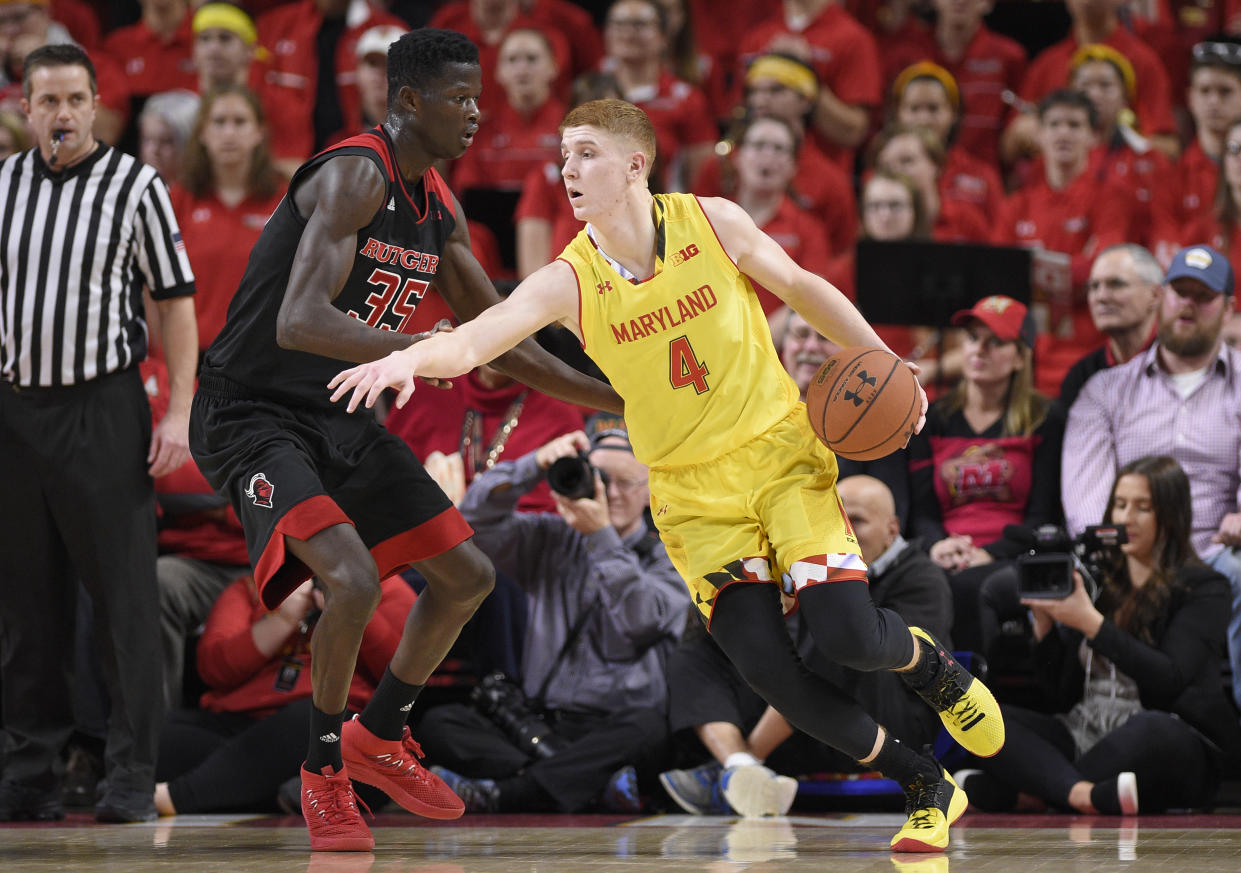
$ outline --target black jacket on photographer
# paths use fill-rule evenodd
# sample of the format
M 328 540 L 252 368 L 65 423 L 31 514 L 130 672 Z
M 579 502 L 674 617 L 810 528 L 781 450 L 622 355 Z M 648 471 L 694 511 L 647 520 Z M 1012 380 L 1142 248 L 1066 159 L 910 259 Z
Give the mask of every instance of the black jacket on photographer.
M 544 479 L 532 452 L 515 461 L 500 463 L 474 480 L 459 509 L 475 529 L 475 543 L 495 562 L 497 569 L 517 581 L 528 594 L 529 623 L 523 650 L 523 690 L 535 698 L 576 622 L 585 610 L 591 610 L 579 637 L 566 653 L 548 684 L 543 703 L 551 710 L 602 713 L 649 707 L 666 713 L 665 661 L 681 634 L 690 600 L 687 588 L 667 557 L 664 546 L 645 525 L 623 540 L 611 525 L 588 535 L 577 532 L 558 514 L 525 514 L 514 511 L 518 499 Z
M 1173 713 L 1199 732 L 1221 752 L 1227 768 L 1235 771 L 1241 763 L 1241 727 L 1225 695 L 1221 679 L 1226 627 L 1230 612 L 1230 588 L 1226 579 L 1206 566 L 1184 566 L 1170 588 L 1170 600 L 1152 628 L 1152 646 L 1121 629 L 1106 615 L 1097 635 L 1088 645 L 1136 683 L 1143 709 Z M 1066 712 L 1082 698 L 1085 673 L 1079 654 L 1083 639 L 1082 633 L 1059 624 L 1035 646 L 1035 672 L 1055 712 Z

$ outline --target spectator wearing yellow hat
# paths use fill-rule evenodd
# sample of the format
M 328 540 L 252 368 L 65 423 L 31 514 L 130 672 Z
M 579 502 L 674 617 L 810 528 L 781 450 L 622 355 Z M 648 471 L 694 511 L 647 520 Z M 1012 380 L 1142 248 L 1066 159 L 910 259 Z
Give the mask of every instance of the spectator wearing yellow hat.
M 1070 85 L 1085 94 L 1095 106 L 1099 119 L 1097 157 L 1099 173 L 1132 191 L 1137 209 L 1131 218 L 1130 241 L 1143 245 L 1152 245 L 1152 200 L 1158 183 L 1168 179 L 1172 171 L 1171 162 L 1138 130 L 1136 116 L 1132 108 L 1137 92 L 1137 80 L 1133 66 L 1123 54 L 1105 44 L 1086 44 L 1075 52 L 1070 63 Z
M 304 115 L 298 115 L 298 91 L 282 85 L 270 67 L 270 52 L 259 43 L 255 23 L 246 12 L 232 3 L 208 2 L 198 8 L 192 17 L 193 59 L 198 78 L 197 93 L 204 95 L 215 89 L 244 85 L 256 94 L 271 130 L 279 130 L 279 136 L 269 136 L 274 164 L 278 172 L 288 177 L 309 156 L 313 148 L 312 131 Z

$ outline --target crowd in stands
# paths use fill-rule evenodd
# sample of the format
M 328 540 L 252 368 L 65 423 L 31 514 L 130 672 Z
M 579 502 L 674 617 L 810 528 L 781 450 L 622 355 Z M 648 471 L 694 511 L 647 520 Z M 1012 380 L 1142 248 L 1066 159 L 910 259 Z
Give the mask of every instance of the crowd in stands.
M 193 273 L 200 352 L 218 335 L 254 244 L 303 160 L 385 119 L 387 45 L 414 26 L 462 31 L 480 47 L 483 77 L 480 128 L 467 154 L 440 170 L 467 213 L 474 253 L 501 290 L 553 260 L 578 231 L 559 173 L 559 121 L 572 105 L 610 95 L 643 107 L 658 133 L 652 189 L 732 199 L 802 266 L 825 277 L 859 305 L 894 351 L 917 364 L 931 401 L 925 427 L 904 450 L 874 463 L 840 460 L 840 491 L 878 602 L 1000 670 L 1024 671 L 1043 708 L 1005 704 L 1010 744 L 999 757 L 971 764 L 966 790 L 977 806 L 1117 813 L 1210 806 L 1221 775 L 1241 774 L 1241 326 L 1234 278 L 1241 269 L 1241 0 L 1065 0 L 1069 29 L 1044 46 L 988 26 L 1018 0 L 445 0 L 436 4 L 378 0 L 140 0 L 105 11 L 82 0 L 0 0 L 0 160 L 31 147 L 22 109 L 22 59 L 44 43 L 75 42 L 88 51 L 98 72 L 97 138 L 137 155 L 165 178 Z M 673 808 L 697 814 L 782 815 L 791 808 L 798 777 L 857 768 L 792 727 L 743 683 L 704 630 L 647 517 L 646 470 L 634 458 L 622 423 L 545 396 L 485 366 L 385 417 L 469 520 L 498 571 L 497 588 L 453 653 L 477 679 L 498 668 L 514 680 L 502 690 L 536 709 L 504 714 L 458 699 L 416 709 L 410 720 L 431 762 L 473 811 Z M 161 531 L 158 573 L 167 706 L 155 804 L 160 813 L 274 808 L 282 784 L 296 775 L 309 698 L 309 639 L 322 595 L 307 583 L 272 613 L 258 603 L 239 522 L 190 463 L 157 481 Z M 1098 523 L 1125 524 L 1132 544 L 1114 554 L 1094 600 L 1081 585 L 1064 602 L 1022 600 L 1019 561 L 1034 528 L 1056 524 L 1073 536 Z M 871 306 L 876 289 L 859 246 L 882 245 L 897 259 L 923 243 L 960 248 L 954 271 L 932 284 L 979 291 L 933 324 Z M 892 676 L 830 668 L 794 615 L 789 639 L 811 665 L 904 735 L 931 744 L 939 727 Z M 420 580 L 391 576 L 364 641 L 349 708 L 358 710 L 382 674 Z M 762 287 L 755 287 L 786 367 L 801 391 L 835 346 Z M 971 285 L 972 259 L 989 247 L 1029 250 L 1030 275 L 1017 296 Z M 575 500 L 547 487 L 550 464 L 582 452 L 603 475 Z M 102 734 L 80 724 L 68 780 L 102 777 Z M 158 346 L 141 370 L 158 421 L 168 382 Z M 412 317 L 415 331 L 455 317 L 431 290 Z M 539 340 L 584 367 L 580 352 L 552 327 Z

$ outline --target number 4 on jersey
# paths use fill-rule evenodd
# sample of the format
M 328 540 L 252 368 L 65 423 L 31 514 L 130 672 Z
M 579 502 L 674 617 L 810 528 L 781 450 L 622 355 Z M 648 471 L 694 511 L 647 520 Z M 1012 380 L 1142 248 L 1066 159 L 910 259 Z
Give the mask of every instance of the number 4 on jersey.
M 672 340 L 669 345 L 670 357 L 670 380 L 672 387 L 676 389 L 693 386 L 698 395 L 710 390 L 705 377 L 710 374 L 707 365 L 697 359 L 687 336 L 683 335 Z

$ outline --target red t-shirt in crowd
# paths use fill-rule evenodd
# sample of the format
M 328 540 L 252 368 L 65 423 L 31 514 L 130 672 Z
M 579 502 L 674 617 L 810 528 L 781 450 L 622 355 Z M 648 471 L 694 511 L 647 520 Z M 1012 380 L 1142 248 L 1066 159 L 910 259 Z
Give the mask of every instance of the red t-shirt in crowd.
M 526 219 L 537 219 L 549 222 L 551 231 L 551 241 L 549 253 L 549 262 L 557 257 L 585 225 L 576 219 L 566 193 L 558 161 L 530 171 L 526 178 L 522 193 L 514 212 L 514 223 Z
M 49 7 L 50 19 L 64 25 L 70 34 L 92 57 L 95 62 L 94 50 L 101 45 L 102 31 L 99 19 L 94 9 L 82 0 L 51 0 Z
M 317 37 L 325 19 L 314 0 L 298 0 L 275 8 L 260 17 L 257 22 L 259 43 L 269 50 L 271 57 L 264 72 L 264 80 L 270 85 L 279 87 L 287 105 L 287 112 L 281 112 L 280 127 L 272 124 L 273 140 L 285 135 L 294 135 L 314 142 L 314 114 L 318 77 Z M 409 29 L 403 20 L 372 5 L 350 7 L 364 8 L 368 13 L 366 18 L 356 21 L 351 17 L 346 17 L 346 26 L 337 43 L 335 54 L 335 78 L 343 121 L 350 134 L 361 118 L 360 98 L 356 85 L 356 43 L 365 31 L 380 24 Z
M 115 30 L 104 39 L 104 49 L 120 66 L 126 80 L 127 89 L 133 98 L 145 98 L 156 93 L 176 89 L 197 90 L 197 77 L 192 58 L 194 39 L 191 25 L 192 16 L 188 11 L 177 30 L 167 39 L 153 32 L 141 21 L 135 24 Z
M 805 141 L 799 151 L 797 169 L 790 186 L 792 199 L 797 206 L 811 213 L 822 223 L 831 255 L 848 250 L 855 241 L 858 225 L 857 205 L 851 177 L 835 163 L 830 160 L 811 141 Z M 733 197 L 735 185 L 725 177 L 725 169 L 731 177 L 734 172 L 723 163 L 728 159 L 713 155 L 703 165 L 691 187 L 697 196 L 719 196 L 729 198 Z
M 776 213 L 760 229 L 778 243 L 795 262 L 808 271 L 827 278 L 831 266 L 826 244 L 826 233 L 823 226 L 814 215 L 796 205 L 790 197 L 784 196 Z M 752 279 L 753 286 L 765 313 L 769 315 L 785 304 L 781 299 Z
M 947 151 L 945 162 L 940 174 L 939 189 L 941 198 L 945 201 L 959 201 L 977 209 L 990 220 L 997 215 L 1005 194 L 1002 180 L 993 165 L 979 158 L 958 143 Z
M 558 27 L 525 14 L 518 15 L 495 42 L 487 42 L 482 31 L 473 21 L 466 2 L 448 4 L 435 12 L 428 26 L 459 32 L 469 38 L 478 47 L 482 77 L 482 98 L 479 105 L 484 110 L 503 101 L 503 91 L 495 78 L 500 47 L 506 34 L 518 29 L 532 29 L 541 32 L 549 42 L 558 72 L 553 88 L 558 97 L 566 100 L 573 77 L 572 46 L 573 36 L 562 31 Z
M 942 199 L 940 210 L 932 229 L 932 239 L 943 242 L 988 242 L 992 233 L 991 221 L 976 207 L 963 201 Z
M 294 632 L 274 656 L 263 655 L 254 644 L 252 626 L 270 612 L 261 602 L 252 577 L 243 577 L 224 590 L 213 606 L 197 648 L 197 669 L 209 689 L 202 697 L 199 705 L 206 711 L 241 713 L 257 718 L 269 715 L 291 702 L 312 696 L 309 633 Z M 399 576 L 391 576 L 381 582 L 381 599 L 364 632 L 348 694 L 348 708 L 358 712 L 367 704 L 396 650 L 408 614 L 416 599 L 412 588 Z
M 1173 164 L 1165 155 L 1151 147 L 1140 154 L 1127 144 L 1109 147 L 1099 146 L 1096 150 L 1101 171 L 1105 177 L 1118 183 L 1130 190 L 1135 208 L 1130 227 L 1129 241 L 1145 246 L 1152 246 L 1155 242 L 1153 211 L 1153 201 L 1157 190 L 1168 185 L 1170 180 L 1174 179 Z
M 584 419 L 579 408 L 514 382 L 499 388 L 486 388 L 472 372 L 452 380 L 452 388 L 424 395 L 425 403 L 413 402 L 391 412 L 385 423 L 386 427 L 405 441 L 419 459 L 425 459 L 433 450 L 448 454 L 461 451 L 467 484 L 487 469 L 486 458 L 495 447 L 503 446 L 495 461 L 514 460 L 561 435 L 584 428 Z M 528 512 L 556 512 L 555 503 L 545 481 L 518 500 L 517 510 Z M 502 435 L 502 428 L 515 414 L 516 424 L 505 439 Z M 467 436 L 470 440 L 469 448 L 464 444 Z
M 228 307 L 248 264 L 251 250 L 283 196 L 285 185 L 281 186 L 270 198 L 250 197 L 235 207 L 227 207 L 213 192 L 197 198 L 184 188 L 173 186 L 171 200 L 196 280 L 195 304 L 200 351 L 207 348 L 225 324 Z
M 529 171 L 541 168 L 545 163 L 558 161 L 560 152 L 560 137 L 558 127 L 566 112 L 565 105 L 553 97 L 528 116 L 504 101 L 485 112 L 473 144 L 451 167 L 449 179 L 451 187 L 458 196 L 470 188 L 520 190 Z
M 1118 26 L 1103 42 L 1126 57 L 1134 67 L 1137 83 L 1136 109 L 1141 133 L 1148 134 L 1176 133 L 1176 127 L 1172 113 L 1169 81 L 1161 61 L 1156 53 L 1138 37 L 1124 27 Z M 1051 91 L 1068 86 L 1071 58 L 1080 46 L 1073 34 L 1065 39 L 1043 50 L 1032 61 L 1021 88 L 1021 97 L 1032 103 L 1036 103 Z
M 1035 388 L 1052 397 L 1058 394 L 1062 378 L 1075 361 L 1102 343 L 1102 336 L 1093 325 L 1083 291 L 1095 255 L 1109 246 L 1130 241 L 1130 221 L 1137 208 L 1131 190 L 1104 176 L 1097 160 L 1061 190 L 1052 189 L 1042 174 L 1031 184 L 1014 192 L 1004 203 L 996 224 L 993 242 L 1064 253 L 1070 256 L 1070 285 L 1051 299 L 1036 301 L 1047 306 L 1047 333 L 1036 347 Z
M 1174 174 L 1155 187 L 1152 205 L 1152 246 L 1161 263 L 1168 264 L 1178 247 L 1184 230 L 1200 219 L 1207 219 L 1211 217 L 1220 175 L 1220 164 L 1204 152 L 1198 139 L 1194 139 L 1185 149 L 1172 168 Z
M 873 109 L 880 105 L 882 97 L 882 71 L 877 47 L 872 35 L 838 3 L 827 6 L 799 32 L 795 33 L 788 27 L 781 7 L 749 32 L 741 44 L 739 53 L 738 90 L 744 80 L 744 68 L 756 57 L 768 51 L 773 39 L 790 34 L 798 35 L 810 45 L 810 62 L 822 84 L 844 103 Z M 838 146 L 816 132 L 812 137 L 828 156 L 847 170 L 852 170 L 852 151 Z

